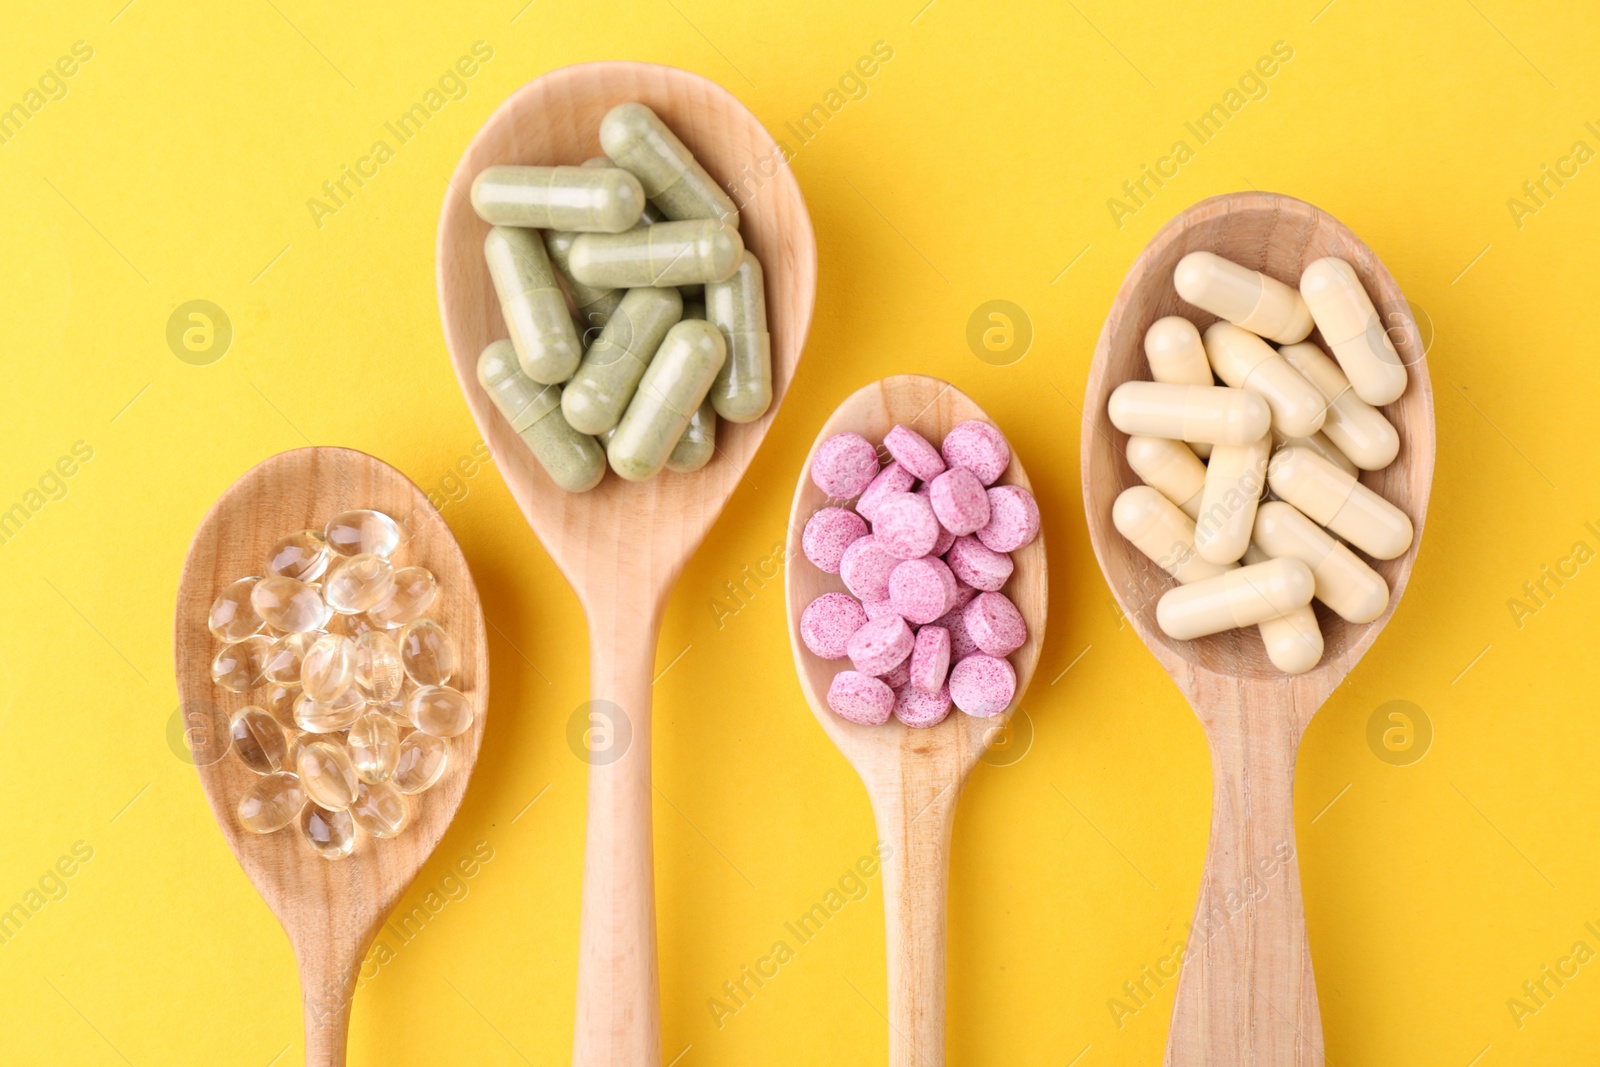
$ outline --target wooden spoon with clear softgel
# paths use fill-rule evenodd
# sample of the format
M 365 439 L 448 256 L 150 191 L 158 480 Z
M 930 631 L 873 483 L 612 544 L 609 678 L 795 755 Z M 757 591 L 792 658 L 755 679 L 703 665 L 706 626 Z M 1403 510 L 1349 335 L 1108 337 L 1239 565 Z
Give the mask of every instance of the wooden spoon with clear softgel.
M 578 1067 L 658 1067 L 661 1063 L 651 824 L 651 691 L 656 643 L 664 604 L 677 578 L 743 475 L 794 377 L 811 319 L 816 287 L 816 245 L 800 189 L 772 137 L 743 105 L 713 82 L 679 69 L 632 62 L 599 62 L 558 69 L 520 88 L 494 113 L 466 150 L 446 194 L 438 236 L 437 280 L 445 337 L 462 391 L 517 504 L 584 606 L 590 628 L 591 717 L 606 719 L 617 745 L 590 763 L 574 1060 Z M 599 154 L 598 127 L 607 110 L 630 100 L 645 103 L 665 121 L 715 179 L 736 191 L 743 240 L 765 269 L 774 399 L 766 414 L 752 422 L 717 426 L 714 457 L 694 473 L 666 472 L 647 482 L 627 482 L 610 473 L 588 492 L 569 493 L 554 483 L 478 384 L 479 354 L 507 331 L 482 254 L 488 226 L 476 215 L 466 194 L 479 171 L 493 164 L 578 165 Z
M 1366 652 L 1390 619 L 1410 576 L 1422 535 L 1436 453 L 1432 393 L 1421 338 L 1399 286 L 1370 248 L 1329 214 L 1288 196 L 1251 192 L 1213 197 L 1191 207 L 1163 226 L 1138 257 L 1116 296 L 1097 344 L 1084 402 L 1081 462 L 1086 514 L 1095 554 L 1126 618 L 1187 698 L 1202 722 L 1212 753 L 1213 798 L 1210 837 L 1200 893 L 1179 983 L 1166 1058 L 1169 1067 L 1318 1066 L 1324 1063 L 1322 1030 L 1303 910 L 1294 835 L 1293 780 L 1297 748 L 1310 719 Z M 1126 436 L 1110 423 L 1107 400 L 1118 384 L 1151 378 L 1142 340 L 1152 323 L 1167 315 L 1184 315 L 1202 330 L 1216 318 L 1180 300 L 1172 279 L 1177 262 L 1192 251 L 1209 251 L 1295 286 L 1305 265 L 1329 255 L 1353 265 L 1410 376 L 1404 395 L 1382 409 L 1400 436 L 1399 456 L 1388 468 L 1361 475 L 1361 481 L 1405 512 L 1416 532 L 1408 550 L 1395 559 L 1369 562 L 1391 588 L 1387 609 L 1371 623 L 1352 624 L 1315 605 L 1326 648 L 1320 664 L 1292 677 L 1271 665 L 1255 626 L 1191 641 L 1172 640 L 1156 624 L 1156 602 L 1173 581 L 1114 528 L 1111 507 L 1122 490 L 1140 483 L 1125 459 Z

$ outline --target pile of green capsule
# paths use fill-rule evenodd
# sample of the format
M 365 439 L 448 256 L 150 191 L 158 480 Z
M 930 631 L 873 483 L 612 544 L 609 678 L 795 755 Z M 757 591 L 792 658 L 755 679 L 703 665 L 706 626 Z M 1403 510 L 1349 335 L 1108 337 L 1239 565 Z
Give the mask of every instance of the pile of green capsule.
M 235 812 L 243 830 L 269 834 L 296 823 L 305 842 L 324 859 L 340 859 L 354 851 L 360 832 L 382 840 L 399 835 L 412 821 L 412 800 L 441 780 L 451 760 L 451 739 L 467 732 L 475 721 L 471 700 L 448 684 L 458 674 L 459 658 L 453 638 L 428 613 L 438 600 L 438 581 L 424 566 L 395 566 L 394 559 L 404 540 L 400 525 L 380 511 L 356 510 L 338 514 L 321 530 L 302 530 L 281 538 L 267 555 L 262 576 L 243 577 L 225 587 L 209 609 L 208 629 L 223 644 L 210 665 L 213 682 L 231 694 L 248 694 L 251 701 L 229 715 L 229 754 L 259 777 L 239 800 Z
M 740 239 L 738 207 L 659 117 L 643 103 L 624 103 L 608 111 L 599 127 L 603 155 L 580 166 L 491 166 L 475 177 L 470 196 L 476 212 L 492 227 L 485 241 L 485 257 L 510 337 L 487 346 L 476 366 L 479 382 L 552 479 L 569 492 L 585 492 L 600 483 L 608 466 L 624 479 L 643 482 L 668 469 L 684 473 L 702 468 L 714 454 L 717 421 L 750 422 L 766 414 L 772 399 L 772 369 L 762 266 Z

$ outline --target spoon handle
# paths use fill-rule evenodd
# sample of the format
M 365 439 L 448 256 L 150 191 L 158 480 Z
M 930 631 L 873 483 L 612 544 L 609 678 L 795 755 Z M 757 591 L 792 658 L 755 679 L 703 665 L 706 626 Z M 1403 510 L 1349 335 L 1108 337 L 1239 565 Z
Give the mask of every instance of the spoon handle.
M 345 1067 L 348 1031 L 352 1003 L 361 957 L 360 944 L 343 944 L 348 938 L 331 937 L 326 941 L 298 952 L 304 1014 L 306 1067 Z
M 573 1064 L 577 1067 L 660 1067 L 661 1059 L 652 847 L 650 740 L 652 674 L 659 622 L 659 611 L 615 595 L 596 598 L 589 611 L 591 678 L 588 731 L 580 755 L 589 762 L 587 812 Z

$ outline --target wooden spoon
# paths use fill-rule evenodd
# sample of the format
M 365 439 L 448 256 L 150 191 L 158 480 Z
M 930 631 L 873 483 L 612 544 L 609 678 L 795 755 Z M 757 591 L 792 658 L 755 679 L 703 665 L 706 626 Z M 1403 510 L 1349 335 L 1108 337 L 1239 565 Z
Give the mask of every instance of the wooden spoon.
M 890 1065 L 894 1067 L 937 1067 L 944 1062 L 946 907 L 950 845 L 958 793 L 981 755 L 1002 735 L 1037 666 L 1046 620 L 1048 588 L 1044 536 L 1012 554 L 1016 567 L 1003 591 L 1021 611 L 1029 630 L 1027 643 L 1008 657 L 1017 674 L 1016 696 L 1001 717 L 979 719 L 953 709 L 941 725 L 913 730 L 893 718 L 879 727 L 848 723 L 829 708 L 825 697 L 832 679 L 849 662 L 825 661 L 808 651 L 799 634 L 799 621 L 805 606 L 822 593 L 846 591 L 841 579 L 810 564 L 800 550 L 800 537 L 809 516 L 829 501 L 809 476 L 817 446 L 837 433 L 852 431 L 878 443 L 895 424 L 908 425 L 937 445 L 955 424 L 971 419 L 993 422 L 972 400 L 947 382 L 919 375 L 900 375 L 863 387 L 844 401 L 821 429 L 800 474 L 789 521 L 786 599 L 792 649 L 802 690 L 820 725 L 860 775 L 869 795 L 879 840 L 889 847 L 882 864 L 886 922 Z M 1019 458 L 1015 456 L 999 483 L 1032 489 Z
M 1166 224 L 1139 255 L 1118 292 L 1099 339 L 1086 389 L 1081 458 L 1085 509 L 1094 551 L 1126 617 L 1196 710 L 1211 746 L 1214 793 L 1209 846 L 1165 1058 L 1168 1065 L 1322 1064 L 1323 1041 L 1294 850 L 1293 777 L 1297 746 L 1312 716 L 1377 638 L 1404 592 L 1421 539 L 1434 464 L 1435 440 L 1432 392 L 1420 337 L 1400 289 L 1378 258 L 1357 236 L 1324 211 L 1287 196 L 1252 192 L 1217 196 L 1194 205 Z M 1203 329 L 1216 318 L 1180 300 L 1171 281 L 1179 258 L 1205 249 L 1296 286 L 1304 266 L 1321 256 L 1338 256 L 1353 264 L 1410 373 L 1402 398 L 1382 410 L 1400 434 L 1400 452 L 1394 464 L 1360 479 L 1410 516 L 1416 534 L 1408 553 L 1391 561 L 1369 561 L 1391 587 L 1388 610 L 1372 623 L 1353 625 L 1315 605 L 1327 648 L 1321 664 L 1301 676 L 1286 676 L 1271 665 L 1254 626 L 1191 642 L 1170 640 L 1156 624 L 1155 603 L 1173 582 L 1114 529 L 1111 505 L 1121 491 L 1140 482 L 1123 456 L 1127 437 L 1110 425 L 1107 397 L 1122 382 L 1150 377 L 1141 342 L 1157 318 L 1181 314 Z
M 598 62 L 558 69 L 523 86 L 498 109 L 472 141 L 454 174 L 442 213 L 438 239 L 438 288 L 446 339 L 462 390 L 513 497 L 584 606 L 590 627 L 591 715 L 609 718 L 616 737 L 632 733 L 625 751 L 590 760 L 587 833 L 578 974 L 574 1064 L 631 1067 L 661 1064 L 651 833 L 650 718 L 654 653 L 664 604 L 680 572 L 740 480 L 794 376 L 812 316 L 816 279 L 816 245 L 802 195 L 781 151 L 756 118 L 731 95 L 709 80 L 675 68 L 628 62 Z M 761 420 L 717 426 L 717 453 L 706 467 L 689 475 L 667 472 L 646 483 L 627 483 L 610 472 L 596 489 L 575 496 L 556 487 L 479 387 L 474 367 L 484 347 L 507 333 L 482 254 L 487 225 L 476 216 L 465 194 L 478 171 L 493 164 L 577 164 L 599 154 L 598 125 L 609 108 L 631 100 L 653 108 L 740 205 L 743 241 L 764 266 L 773 369 L 773 403 Z
M 220 497 L 197 529 L 180 576 L 174 627 L 176 679 L 186 725 L 199 742 L 193 750 L 200 780 L 223 835 L 243 869 L 285 929 L 297 959 L 303 992 L 306 1064 L 324 1067 L 344 1065 L 351 1002 L 364 956 L 376 932 L 440 840 L 459 807 L 479 751 L 485 727 L 488 687 L 485 629 L 478 594 L 458 544 L 423 492 L 396 469 L 362 452 L 316 446 L 279 454 L 253 467 Z M 338 513 L 353 509 L 374 509 L 396 519 L 409 536 L 396 558 L 429 568 L 441 590 L 429 614 L 454 637 L 461 662 L 450 684 L 471 699 L 476 713 L 472 729 L 451 741 L 447 772 L 427 793 L 411 798 L 413 821 L 398 837 L 381 841 L 361 834 L 353 854 L 331 862 L 312 851 L 295 824 L 265 836 L 242 830 L 235 810 L 241 795 L 259 779 L 236 758 L 227 758 L 229 715 L 261 696 L 229 693 L 212 683 L 209 664 L 220 645 L 207 629 L 208 610 L 222 588 L 241 577 L 261 574 L 271 546 L 283 536 L 304 529 L 320 529 Z

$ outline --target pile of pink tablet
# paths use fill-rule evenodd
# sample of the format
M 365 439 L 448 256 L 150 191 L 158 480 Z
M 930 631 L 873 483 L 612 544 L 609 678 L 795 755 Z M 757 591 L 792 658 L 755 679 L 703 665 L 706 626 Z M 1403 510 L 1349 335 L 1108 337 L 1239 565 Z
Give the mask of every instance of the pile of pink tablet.
M 810 470 L 814 483 L 837 502 L 814 512 L 803 529 L 802 550 L 809 561 L 826 573 L 839 575 L 849 593 L 829 592 L 812 601 L 801 614 L 800 633 L 809 651 L 826 660 L 849 659 L 852 668 L 836 674 L 826 695 L 830 708 L 844 719 L 864 725 L 884 724 L 892 715 L 909 727 L 928 728 L 946 719 L 952 704 L 978 718 L 1000 715 L 1010 704 L 1016 690 L 1016 675 L 1006 656 L 1024 645 L 1029 634 L 1020 611 L 1001 591 L 1014 571 L 1010 554 L 1032 542 L 1039 533 L 1039 511 L 1031 493 L 1015 485 L 995 485 L 1011 462 L 1010 446 L 995 427 L 976 420 L 955 425 L 937 449 L 913 429 L 897 424 L 882 441 L 890 461 L 880 469 L 878 448 L 859 434 L 842 433 L 819 445 Z

